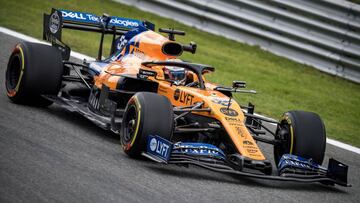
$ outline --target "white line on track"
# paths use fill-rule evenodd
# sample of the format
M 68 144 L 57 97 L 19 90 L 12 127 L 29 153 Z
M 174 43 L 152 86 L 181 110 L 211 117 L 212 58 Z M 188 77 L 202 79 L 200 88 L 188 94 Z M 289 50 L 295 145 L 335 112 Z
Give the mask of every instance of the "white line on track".
M 327 139 L 327 143 L 338 147 L 344 149 L 355 153 L 360 154 L 360 148 L 355 147 L 348 144 L 343 143 L 336 140 L 335 140 L 328 138 Z
M 17 38 L 21 39 L 25 41 L 33 42 L 45 44 L 50 44 L 48 43 L 37 39 L 20 33 L 0 26 L 0 32 Z M 327 138 L 327 143 L 346 150 L 359 154 L 360 154 L 360 148 L 355 147 L 338 141 L 331 139 Z M 82 60 L 85 59 L 88 61 L 90 61 L 95 60 L 95 59 L 91 57 L 77 52 L 71 51 L 71 56 L 78 59 Z M 273 119 L 264 116 L 263 117 L 270 119 Z
M 48 42 L 45 42 L 29 36 L 23 34 L 0 26 L 0 32 L 1 32 L 8 35 L 13 36 L 17 38 L 19 38 L 25 41 L 34 42 L 36 43 L 49 44 Z M 85 59 L 88 61 L 92 61 L 96 59 L 91 57 L 77 52 L 71 51 L 71 56 L 73 57 L 81 60 Z

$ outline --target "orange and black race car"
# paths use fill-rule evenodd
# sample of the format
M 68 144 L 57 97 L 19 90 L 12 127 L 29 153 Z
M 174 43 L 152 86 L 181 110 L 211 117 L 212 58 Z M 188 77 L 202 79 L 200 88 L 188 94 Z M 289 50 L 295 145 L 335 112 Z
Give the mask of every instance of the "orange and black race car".
M 285 113 L 279 122 L 254 114 L 254 105 L 242 106 L 232 99 L 234 93 L 256 93 L 255 90 L 245 90 L 246 83 L 242 81 L 234 81 L 231 87 L 220 86 L 207 81 L 205 75 L 215 71 L 212 66 L 182 61 L 178 58 L 185 51 L 195 54 L 197 46 L 194 42 L 184 45 L 175 41 L 175 35 L 186 35 L 183 31 L 171 29 L 158 29 L 162 33 L 166 33 L 167 37 L 155 32 L 155 25 L 149 22 L 106 15 L 98 16 L 88 13 L 53 9 L 50 15 L 44 14 L 44 39 L 50 42 L 53 46 L 23 42 L 17 44 L 9 59 L 6 75 L 7 96 L 15 103 L 45 106 L 55 103 L 70 111 L 77 112 L 89 119 L 101 127 L 119 134 L 123 151 L 131 157 L 137 158 L 143 156 L 160 163 L 186 165 L 194 165 L 215 171 L 250 177 L 284 181 L 319 182 L 330 185 L 338 184 L 346 187 L 348 166 L 330 158 L 328 168 L 322 167 L 326 143 L 325 127 L 320 117 L 315 113 L 300 111 L 290 111 Z M 70 48 L 61 41 L 62 28 L 96 32 L 101 33 L 98 60 L 79 63 L 70 61 Z M 275 168 L 259 147 L 258 142 L 268 143 L 274 146 Z M 104 35 L 109 34 L 113 37 L 109 58 L 102 57 Z M 269 129 L 267 123 L 271 123 L 277 126 L 276 133 Z M 273 135 L 270 140 L 265 134 Z

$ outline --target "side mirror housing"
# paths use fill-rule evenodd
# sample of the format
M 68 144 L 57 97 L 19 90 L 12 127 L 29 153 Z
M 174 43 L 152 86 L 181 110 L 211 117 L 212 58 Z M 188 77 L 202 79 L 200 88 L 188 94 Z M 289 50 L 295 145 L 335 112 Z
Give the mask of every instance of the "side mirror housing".
M 233 81 L 232 86 L 234 88 L 245 88 L 246 86 L 246 82 L 244 81 Z
M 183 50 L 189 52 L 193 54 L 195 54 L 197 48 L 197 44 L 196 43 L 192 41 L 189 45 L 181 45 L 183 46 Z

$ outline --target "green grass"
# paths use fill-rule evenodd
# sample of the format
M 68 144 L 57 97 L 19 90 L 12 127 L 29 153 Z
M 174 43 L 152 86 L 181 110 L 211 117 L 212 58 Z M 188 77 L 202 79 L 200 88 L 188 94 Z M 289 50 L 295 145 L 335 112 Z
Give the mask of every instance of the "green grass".
M 157 27 L 173 27 L 187 32 L 186 37 L 178 37 L 179 41 L 185 43 L 195 41 L 199 45 L 197 54 L 193 55 L 187 53 L 181 58 L 195 62 L 210 64 L 216 67 L 216 72 L 207 77 L 214 82 L 230 85 L 232 80 L 246 80 L 249 88 L 258 90 L 258 95 L 237 95 L 236 98 L 240 103 L 245 104 L 249 101 L 257 105 L 256 109 L 258 113 L 264 114 L 278 119 L 284 111 L 297 109 L 317 112 L 324 120 L 329 137 L 360 147 L 360 85 L 323 73 L 312 68 L 272 54 L 262 50 L 258 47 L 243 44 L 204 32 L 182 24 L 170 19 L 163 18 L 156 15 L 138 10 L 134 8 L 106 0 L 68 1 L 18 0 L 14 1 L 0 0 L 0 25 L 37 38 L 42 38 L 42 16 L 44 12 L 49 13 L 52 7 L 90 12 L 100 15 L 104 12 L 114 15 L 132 18 L 145 19 L 155 23 Z M 65 30 L 63 34 L 63 39 L 72 49 L 95 57 L 98 49 L 99 34 Z M 109 50 L 109 46 L 105 46 L 105 50 Z

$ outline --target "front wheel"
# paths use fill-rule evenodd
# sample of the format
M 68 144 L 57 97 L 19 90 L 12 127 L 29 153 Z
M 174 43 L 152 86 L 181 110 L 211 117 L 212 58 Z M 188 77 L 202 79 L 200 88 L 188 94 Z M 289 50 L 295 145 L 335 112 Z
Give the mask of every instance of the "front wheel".
M 120 135 L 121 144 L 125 153 L 134 158 L 138 158 L 141 154 L 141 152 L 146 150 L 148 135 L 157 135 L 165 139 L 170 140 L 172 135 L 174 122 L 173 115 L 173 108 L 169 100 L 165 97 L 154 93 L 144 92 L 138 92 L 128 102 L 126 107 L 121 126 Z
M 324 124 L 319 115 L 311 112 L 297 111 L 289 111 L 284 114 L 277 127 L 276 135 L 275 139 L 279 140 L 281 144 L 274 146 L 274 158 L 277 165 L 283 154 L 293 154 L 304 158 L 311 159 L 318 164 L 322 164 L 324 157 L 326 145 L 326 133 Z

